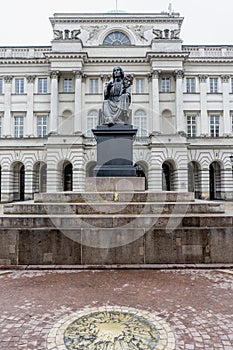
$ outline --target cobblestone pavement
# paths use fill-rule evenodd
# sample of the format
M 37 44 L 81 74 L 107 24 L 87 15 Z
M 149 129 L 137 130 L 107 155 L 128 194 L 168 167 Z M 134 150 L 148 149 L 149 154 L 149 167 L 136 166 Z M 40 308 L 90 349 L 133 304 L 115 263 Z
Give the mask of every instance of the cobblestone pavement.
M 202 349 L 215 350 L 220 349 L 233 350 L 233 270 L 188 270 L 113 270 L 105 271 L 101 270 L 85 271 L 78 270 L 56 271 L 0 271 L 0 350 L 26 349 L 43 350 L 47 349 L 47 337 L 53 337 L 52 329 L 59 321 L 87 308 L 113 306 L 143 310 L 164 321 L 172 331 L 175 336 L 176 345 L 175 349 L 195 350 Z

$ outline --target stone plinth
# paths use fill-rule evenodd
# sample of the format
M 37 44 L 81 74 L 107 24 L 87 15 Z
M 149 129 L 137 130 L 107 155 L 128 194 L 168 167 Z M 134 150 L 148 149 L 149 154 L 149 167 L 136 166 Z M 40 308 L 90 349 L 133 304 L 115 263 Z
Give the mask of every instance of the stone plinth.
M 85 187 L 85 191 L 90 192 L 94 191 L 95 192 L 104 192 L 109 191 L 114 192 L 112 191 L 123 192 L 127 192 L 144 191 L 145 189 L 145 178 L 141 177 L 130 177 L 124 178 L 120 177 L 88 177 L 90 178 L 86 178 Z
M 136 134 L 137 129 L 133 129 L 133 125 L 123 124 L 114 124 L 112 125 L 103 125 L 97 126 L 97 128 L 92 130 L 95 137 L 97 141 L 97 164 L 94 170 L 95 177 L 136 177 L 136 169 L 133 165 L 133 139 Z

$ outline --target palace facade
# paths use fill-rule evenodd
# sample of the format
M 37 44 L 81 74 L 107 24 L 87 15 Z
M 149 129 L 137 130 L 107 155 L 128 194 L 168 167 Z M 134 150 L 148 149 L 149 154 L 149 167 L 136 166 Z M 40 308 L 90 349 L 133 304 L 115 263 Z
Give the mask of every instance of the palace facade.
M 0 47 L 0 146 L 1 202 L 32 199 L 35 192 L 81 191 L 85 190 L 85 179 L 93 175 L 93 170 L 96 164 L 96 146 L 92 130 L 98 123 L 98 116 L 103 102 L 103 85 L 111 79 L 113 66 L 121 66 L 125 72 L 133 75 L 132 98 L 131 108 L 133 124 L 138 130 L 134 145 L 134 164 L 138 166 L 138 175 L 146 177 L 146 190 L 151 191 L 193 191 L 198 199 L 233 199 L 233 174 L 232 170 L 233 152 L 233 46 L 184 45 L 182 41 L 182 26 L 183 18 L 177 13 L 170 12 L 139 14 L 119 12 L 76 14 L 55 14 L 50 18 L 53 34 L 51 46 L 43 47 Z

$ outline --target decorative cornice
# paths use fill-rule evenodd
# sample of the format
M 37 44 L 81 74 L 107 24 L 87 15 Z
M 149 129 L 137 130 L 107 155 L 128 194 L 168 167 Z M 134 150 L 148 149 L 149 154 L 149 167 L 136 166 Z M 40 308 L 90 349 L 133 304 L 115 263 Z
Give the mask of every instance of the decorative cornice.
M 0 59 L 0 65 L 20 65 L 27 64 L 25 65 L 31 64 L 35 65 L 42 64 L 44 65 L 49 63 L 47 59 L 39 58 L 41 59 L 26 59 L 28 58 L 22 59 L 23 58 L 16 59 L 18 58 L 11 59 L 7 59 L 3 58 L 5 59 Z
M 124 58 L 120 57 L 116 58 L 100 58 L 94 57 L 96 58 L 88 58 L 86 61 L 86 63 L 103 63 L 122 64 L 131 63 L 129 64 L 140 63 L 148 63 L 148 59 L 144 58 L 138 58 L 140 57 L 134 58 Z
M 147 52 L 146 56 L 150 59 L 157 58 L 172 58 L 187 59 L 189 55 L 189 53 L 185 52 Z

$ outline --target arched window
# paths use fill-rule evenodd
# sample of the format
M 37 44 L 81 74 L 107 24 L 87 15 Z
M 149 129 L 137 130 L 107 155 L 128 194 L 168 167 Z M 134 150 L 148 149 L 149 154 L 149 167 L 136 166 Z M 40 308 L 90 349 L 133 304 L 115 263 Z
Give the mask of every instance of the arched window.
M 131 45 L 131 42 L 128 36 L 125 34 L 121 32 L 117 31 L 115 31 L 106 36 L 103 42 L 103 45 L 114 45 L 112 46 L 121 45 Z
M 134 127 L 138 129 L 136 137 L 145 137 L 148 135 L 147 124 L 147 116 L 145 111 L 141 109 L 140 109 L 136 111 L 134 117 Z
M 87 118 L 87 127 L 86 136 L 89 137 L 93 137 L 92 129 L 96 127 L 98 123 L 98 111 L 96 110 L 92 110 L 88 113 Z

